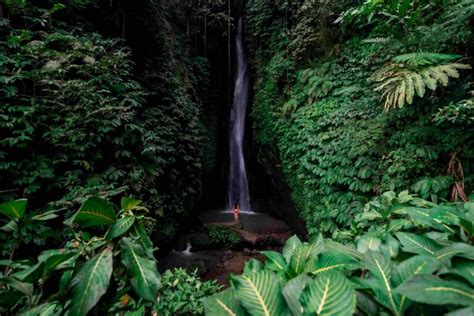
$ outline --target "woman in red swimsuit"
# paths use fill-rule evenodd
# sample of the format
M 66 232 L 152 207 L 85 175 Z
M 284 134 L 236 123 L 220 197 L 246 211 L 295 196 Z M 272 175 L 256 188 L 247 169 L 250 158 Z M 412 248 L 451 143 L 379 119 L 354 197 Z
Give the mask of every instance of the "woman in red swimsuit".
M 237 222 L 238 222 L 239 215 L 240 209 L 237 203 L 234 203 L 233 211 L 234 217 L 234 221 Z

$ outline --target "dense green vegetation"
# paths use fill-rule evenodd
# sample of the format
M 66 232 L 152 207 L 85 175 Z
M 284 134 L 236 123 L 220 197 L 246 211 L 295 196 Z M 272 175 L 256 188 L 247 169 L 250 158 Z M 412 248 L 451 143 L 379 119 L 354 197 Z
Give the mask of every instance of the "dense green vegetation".
M 122 0 L 4 0 L 0 8 L 0 315 L 45 315 L 272 315 L 474 315 L 474 94 L 472 72 L 474 5 L 473 0 L 347 0 L 243 1 L 205 0 L 148 0 L 138 3 Z M 307 242 L 294 235 L 280 251 L 263 251 L 266 261 L 248 260 L 242 275 L 230 275 L 228 289 L 222 290 L 215 280 L 203 282 L 195 271 L 176 269 L 158 272 L 157 247 L 170 249 L 181 224 L 195 223 L 203 187 L 227 160 L 224 131 L 231 78 L 233 20 L 240 15 L 244 17 L 245 37 L 253 86 L 251 118 L 252 131 L 246 145 L 259 160 L 252 165 L 262 167 L 272 183 L 287 183 L 297 214 L 308 229 Z M 210 246 L 232 249 L 243 245 L 236 232 L 211 225 L 202 228 Z M 216 187 L 225 182 L 225 176 L 216 180 Z M 284 179 L 275 179 L 282 169 Z
M 469 50 L 472 42 L 471 21 L 473 10 L 472 1 L 336 1 L 304 1 L 282 2 L 275 6 L 272 1 L 256 0 L 247 2 L 248 44 L 252 53 L 256 79 L 253 110 L 254 126 L 261 161 L 270 174 L 280 161 L 291 189 L 293 200 L 313 237 L 319 233 L 330 234 L 351 225 L 353 218 L 370 198 L 387 190 L 409 190 L 425 198 L 448 199 L 455 183 L 461 183 L 467 192 L 472 189 L 473 159 L 472 104 Z M 467 198 L 457 185 L 452 195 L 457 198 Z
M 90 196 L 70 218 L 64 220 L 58 211 L 49 211 L 32 215 L 27 209 L 27 201 L 23 199 L 0 204 L 0 214 L 10 220 L 2 229 L 3 234 L 14 238 L 2 245 L 2 251 L 8 253 L 8 259 L 2 260 L 0 311 L 14 314 L 29 315 L 85 315 L 93 309 L 97 314 L 113 314 L 130 312 L 140 315 L 145 314 L 145 308 L 156 311 L 163 315 L 174 315 L 178 311 L 185 313 L 191 311 L 202 313 L 203 306 L 199 299 L 217 292 L 220 287 L 214 282 L 202 282 L 194 273 L 190 274 L 183 270 L 166 271 L 161 278 L 158 271 L 154 252 L 155 248 L 149 236 L 149 228 L 154 220 L 150 216 L 150 211 L 141 205 L 141 201 L 122 197 L 119 211 L 115 213 L 114 206 L 104 199 Z M 38 252 L 35 246 L 44 246 L 51 243 L 50 238 L 65 238 L 60 249 L 43 249 L 36 258 L 31 258 L 31 252 Z M 58 235 L 57 220 L 64 221 L 64 226 Z
M 86 8 L 96 1 L 70 1 L 62 4 L 58 1 L 39 7 L 28 1 L 9 1 L 4 6 L 5 14 L 1 21 L 2 25 L 0 48 L 2 111 L 1 115 L 0 168 L 0 198 L 4 200 L 21 197 L 28 197 L 34 206 L 44 207 L 47 202 L 54 201 L 52 208 L 76 206 L 90 194 L 112 197 L 123 194 L 139 197 L 158 219 L 157 235 L 167 238 L 172 237 L 179 217 L 190 211 L 200 193 L 200 183 L 204 165 L 202 159 L 213 150 L 211 136 L 205 136 L 204 115 L 200 103 L 199 90 L 205 89 L 207 80 L 206 59 L 190 58 L 185 39 L 172 34 L 181 30 L 169 21 L 168 13 L 182 8 L 173 8 L 170 4 L 150 1 L 145 8 L 150 16 L 149 27 L 153 35 L 152 49 L 163 53 L 146 56 L 145 68 L 139 75 L 134 72 L 130 49 L 126 47 L 123 40 L 107 38 L 90 30 L 94 24 L 77 18 L 77 14 L 87 14 Z M 213 161 L 206 159 L 207 166 Z
M 296 236 L 288 239 L 281 253 L 270 251 L 262 252 L 267 258 L 265 265 L 256 260 L 248 261 L 242 276 L 231 276 L 231 288 L 206 299 L 205 304 L 208 315 L 231 315 L 230 310 L 236 315 L 351 315 L 355 313 L 363 315 L 402 315 L 406 313 L 430 314 L 471 315 L 473 311 L 474 293 L 474 281 L 472 273 L 474 266 L 474 246 L 470 245 L 474 236 L 474 202 L 437 205 L 404 192 L 398 195 L 389 191 L 375 201 L 366 205 L 366 209 L 356 220 L 359 231 L 353 244 L 345 245 L 320 236 L 310 243 L 304 243 Z

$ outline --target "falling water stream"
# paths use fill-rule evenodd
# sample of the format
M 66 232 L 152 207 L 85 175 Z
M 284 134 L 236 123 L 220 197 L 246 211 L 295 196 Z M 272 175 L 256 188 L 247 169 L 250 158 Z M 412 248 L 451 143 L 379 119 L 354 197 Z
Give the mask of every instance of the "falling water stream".
M 235 79 L 234 99 L 231 111 L 230 132 L 230 158 L 229 175 L 228 198 L 228 209 L 231 210 L 234 203 L 238 204 L 242 212 L 251 213 L 249 193 L 246 169 L 243 151 L 243 143 L 248 97 L 249 82 L 247 70 L 247 62 L 243 45 L 242 32 L 242 19 L 240 18 L 238 22 L 236 38 L 237 71 Z
M 201 213 L 198 221 L 206 227 L 214 226 L 224 228 L 235 226 L 234 217 L 230 214 L 234 202 L 239 205 L 242 213 L 239 217 L 239 226 L 236 228 L 241 242 L 230 250 L 228 245 L 212 245 L 209 230 L 190 232 L 181 237 L 186 241 L 186 247 L 180 242 L 180 250 L 172 251 L 159 261 L 161 271 L 178 267 L 182 267 L 192 270 L 198 268 L 204 279 L 216 279 L 221 285 L 227 285 L 228 274 L 240 274 L 246 261 L 253 259 L 262 260 L 261 255 L 256 254 L 257 250 L 269 250 L 270 245 L 283 245 L 283 241 L 293 234 L 287 224 L 265 213 L 253 213 L 250 204 L 249 192 L 243 150 L 244 131 L 248 100 L 249 80 L 247 70 L 247 65 L 242 36 L 242 22 L 240 18 L 237 25 L 236 44 L 237 66 L 236 70 L 234 98 L 231 112 L 229 134 L 229 152 L 230 158 L 227 203 L 227 210 L 217 209 Z M 208 239 L 210 244 L 205 244 Z M 250 252 L 248 247 L 253 248 Z

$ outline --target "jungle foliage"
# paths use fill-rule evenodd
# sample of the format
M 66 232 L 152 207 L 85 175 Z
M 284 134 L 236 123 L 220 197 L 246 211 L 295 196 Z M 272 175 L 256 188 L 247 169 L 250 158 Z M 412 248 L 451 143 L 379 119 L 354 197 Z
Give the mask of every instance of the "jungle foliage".
M 386 192 L 379 198 L 367 204 L 363 213 L 359 214 L 355 225 L 358 231 L 350 233 L 350 241 L 344 244 L 319 236 L 309 243 L 303 242 L 296 236 L 288 239 L 281 252 L 263 251 L 267 261 L 263 264 L 256 260 L 249 261 L 241 276 L 230 276 L 231 288 L 205 299 L 206 315 L 402 315 L 406 314 L 453 315 L 471 315 L 474 307 L 474 297 L 472 272 L 474 267 L 474 203 L 436 204 L 403 192 L 397 195 L 393 192 Z
M 146 20 L 141 36 L 152 45 L 148 50 L 140 54 L 139 67 L 135 67 L 133 54 L 123 38 L 110 38 L 99 33 L 98 20 L 93 18 L 96 11 L 105 13 L 100 18 L 121 17 L 128 8 L 123 1 L 45 1 L 41 2 L 13 0 L 1 4 L 0 57 L 1 72 L 0 77 L 0 199 L 4 201 L 17 198 L 28 198 L 34 207 L 42 207 L 49 201 L 51 210 L 77 206 L 88 196 L 98 194 L 112 197 L 124 194 L 140 197 L 158 220 L 154 238 L 171 238 L 174 234 L 178 219 L 189 213 L 200 194 L 201 178 L 204 172 L 212 167 L 215 148 L 214 135 L 206 131 L 206 124 L 215 124 L 204 118 L 200 93 L 204 93 L 209 77 L 207 58 L 195 56 L 189 47 L 188 40 L 179 20 L 173 20 L 171 15 L 183 9 L 165 1 L 148 1 L 140 7 Z M 126 26 L 121 19 L 117 27 L 126 35 Z
M 389 190 L 411 190 L 435 201 L 449 199 L 466 199 L 473 186 L 473 143 L 471 70 L 473 1 L 320 1 L 310 0 L 273 2 L 264 0 L 247 1 L 247 45 L 250 51 L 255 79 L 252 115 L 260 162 L 271 176 L 280 164 L 291 189 L 293 200 L 312 237 L 322 233 L 327 236 L 350 226 L 354 217 L 362 211 L 365 203 L 382 192 Z
M 186 314 L 189 310 L 197 314 L 203 314 L 203 306 L 199 299 L 215 293 L 220 289 L 215 282 L 202 282 L 195 274 L 181 270 L 167 271 L 161 276 L 157 269 L 157 262 L 154 254 L 155 248 L 149 236 L 154 219 L 150 217 L 150 211 L 141 205 L 141 201 L 129 198 L 122 198 L 119 211 L 115 212 L 115 206 L 105 199 L 98 197 L 89 197 L 76 212 L 66 219 L 57 211 L 47 211 L 33 212 L 27 209 L 27 200 L 21 199 L 0 204 L 1 222 L 7 222 L 2 227 L 0 233 L 1 239 L 12 241 L 2 245 L 2 250 L 8 258 L 0 261 L 1 270 L 0 275 L 0 313 L 20 315 L 62 315 L 111 314 L 144 315 L 155 310 L 162 315 Z M 64 223 L 61 231 L 57 227 L 60 222 Z M 49 248 L 54 244 L 59 248 Z

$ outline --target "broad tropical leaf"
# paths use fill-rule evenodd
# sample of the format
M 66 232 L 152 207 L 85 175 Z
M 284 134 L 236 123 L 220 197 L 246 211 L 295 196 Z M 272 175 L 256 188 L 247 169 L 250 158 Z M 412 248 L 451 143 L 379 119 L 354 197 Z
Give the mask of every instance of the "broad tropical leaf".
M 303 272 L 310 261 L 314 261 L 317 259 L 317 255 L 322 249 L 321 244 L 317 244 L 313 243 L 314 244 L 304 244 L 296 248 L 290 261 L 290 267 L 292 272 L 297 275 Z
M 442 261 L 444 260 L 448 260 L 455 256 L 462 257 L 472 260 L 474 260 L 474 246 L 472 246 L 466 243 L 453 243 L 436 252 L 435 255 L 437 259 Z
M 395 234 L 402 245 L 402 249 L 406 252 L 418 254 L 425 254 L 434 256 L 437 251 L 442 247 L 433 240 L 427 237 L 420 235 L 409 233 L 400 232 Z
M 400 263 L 395 269 L 393 275 L 393 280 L 395 285 L 397 286 L 408 280 L 410 278 L 415 275 L 426 274 L 432 273 L 438 269 L 441 265 L 439 261 L 435 258 L 431 256 L 425 255 L 419 255 L 410 258 Z
M 104 199 L 96 197 L 91 197 L 86 200 L 74 217 L 74 221 L 83 227 L 112 225 L 116 222 L 116 216 L 113 207 L 109 202 Z
M 136 221 L 135 224 L 131 226 L 130 233 L 131 235 L 139 239 L 145 250 L 146 255 L 151 259 L 155 258 L 153 254 L 154 249 L 153 248 L 153 244 L 147 232 L 142 224 Z
M 350 256 L 356 260 L 360 260 L 363 259 L 364 255 L 359 252 L 355 249 L 351 247 L 332 241 L 326 241 L 325 244 L 325 248 L 328 250 L 332 250 L 338 252 L 343 253 L 349 256 Z
M 432 273 L 437 270 L 440 266 L 440 262 L 435 258 L 431 256 L 425 255 L 419 255 L 410 258 L 404 261 L 397 266 L 393 274 L 393 282 L 395 286 L 400 285 L 408 280 L 415 275 L 428 274 Z M 411 301 L 404 296 L 401 296 L 400 298 L 399 311 L 402 315 L 410 305 Z
M 144 299 L 151 301 L 156 301 L 158 292 L 160 285 L 160 279 L 156 264 L 156 261 L 145 257 L 145 252 L 143 248 L 140 244 L 133 243 L 131 239 L 127 238 L 122 238 L 121 243 L 122 250 L 121 257 L 122 262 L 127 268 L 131 279 L 131 283 L 136 293 Z
M 207 316 L 243 316 L 246 314 L 243 308 L 240 304 L 235 294 L 235 289 L 227 289 L 227 290 L 209 297 L 203 298 L 203 303 L 205 308 L 205 312 Z
M 356 293 L 357 309 L 361 311 L 366 315 L 371 316 L 376 316 L 380 315 L 379 307 L 377 303 L 369 297 L 369 296 L 357 291 Z
M 41 279 L 43 276 L 44 266 L 44 262 L 39 262 L 34 265 L 30 266 L 27 268 L 23 270 L 13 273 L 12 276 L 16 279 L 26 283 L 34 283 Z
M 58 316 L 62 314 L 62 308 L 61 303 L 56 301 L 57 302 L 48 302 L 25 310 L 18 314 L 20 316 Z
M 243 272 L 245 274 L 251 274 L 259 272 L 264 269 L 264 268 L 263 264 L 259 261 L 255 259 L 248 260 L 245 264 Z
M 287 263 L 288 262 L 289 263 L 294 252 L 296 248 L 302 245 L 302 243 L 300 239 L 299 239 L 297 235 L 294 235 L 286 241 L 282 251 L 282 253 Z
M 135 221 L 135 216 L 126 216 L 122 218 L 121 218 L 115 222 L 108 232 L 107 237 L 110 241 L 111 240 L 122 235 L 128 231 L 131 228 Z
M 429 304 L 440 305 L 448 304 L 468 306 L 474 304 L 474 290 L 470 287 L 460 282 L 454 281 L 447 281 L 432 275 L 420 275 L 412 278 L 397 288 L 396 292 L 406 296 L 412 300 L 417 302 Z
M 96 305 L 99 300 L 106 292 L 108 288 L 113 268 L 112 252 L 110 249 L 106 249 L 95 256 L 84 264 L 72 281 L 72 289 L 73 294 L 72 299 L 72 305 L 70 311 L 71 315 L 85 315 Z
M 364 262 L 366 267 L 367 267 L 375 279 L 378 281 L 372 289 L 378 301 L 394 312 L 398 314 L 399 310 L 399 299 L 398 295 L 394 295 L 392 283 L 391 279 L 392 271 L 393 267 L 389 256 L 381 253 L 369 251 L 366 255 Z
M 57 254 L 50 257 L 45 261 L 44 271 L 43 274 L 43 278 L 47 277 L 48 276 L 55 270 L 60 269 L 66 267 L 64 264 L 68 265 L 66 264 L 70 261 L 69 260 L 76 256 L 76 253 L 72 252 L 68 252 L 70 253 Z
M 357 244 L 357 249 L 360 253 L 364 254 L 368 251 L 378 251 L 380 246 L 381 246 L 381 240 L 378 238 L 369 234 L 362 236 L 359 240 Z
M 278 272 L 284 272 L 286 269 L 287 264 L 283 255 L 277 252 L 271 251 L 262 251 L 261 253 L 267 258 L 265 262 L 265 267 L 273 271 Z
M 274 272 L 264 270 L 255 274 L 251 275 L 231 276 L 231 283 L 235 289 L 237 296 L 244 307 L 251 315 L 260 316 L 286 315 L 289 312 L 281 292 L 281 285 Z
M 22 282 L 12 277 L 3 277 L 1 278 L 0 279 L 0 284 L 5 284 L 29 297 L 33 296 L 33 284 Z
M 460 309 L 450 312 L 444 315 L 447 316 L 474 316 L 474 306 L 470 307 Z
M 303 306 L 301 305 L 300 298 L 303 292 L 307 285 L 313 282 L 311 278 L 305 274 L 303 274 L 289 281 L 283 288 L 282 293 L 286 301 L 288 306 L 294 315 L 301 315 L 303 312 Z
M 452 273 L 456 274 L 462 277 L 469 282 L 474 288 L 474 261 L 470 260 L 460 260 L 456 262 L 455 262 L 449 272 Z
M 356 300 L 355 292 L 347 278 L 339 272 L 334 271 L 322 274 L 316 277 L 314 281 L 307 286 L 302 295 L 301 302 L 304 310 L 304 314 L 329 315 L 351 315 L 355 312 Z
M 343 253 L 331 250 L 323 252 L 318 259 L 311 262 L 311 264 L 307 265 L 305 271 L 313 275 L 317 275 L 323 273 L 331 271 L 336 271 L 344 269 L 347 270 L 358 263 L 351 256 Z
M 20 200 L 16 200 L 0 204 L 0 214 L 6 215 L 7 216 L 11 219 L 13 220 L 17 220 L 21 218 L 25 212 L 26 210 L 27 200 L 25 199 L 18 199 Z

